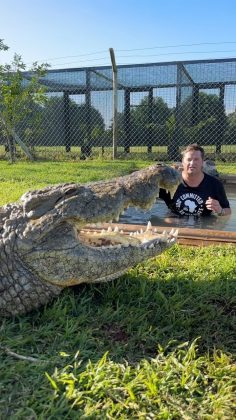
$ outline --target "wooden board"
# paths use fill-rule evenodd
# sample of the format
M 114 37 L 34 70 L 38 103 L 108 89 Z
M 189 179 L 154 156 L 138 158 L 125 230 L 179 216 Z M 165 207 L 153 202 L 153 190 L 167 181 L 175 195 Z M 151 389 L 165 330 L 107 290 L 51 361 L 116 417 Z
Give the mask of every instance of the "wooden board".
M 228 185 L 228 184 L 232 186 L 236 186 L 236 175 L 232 175 L 220 174 L 220 178 L 223 183 Z

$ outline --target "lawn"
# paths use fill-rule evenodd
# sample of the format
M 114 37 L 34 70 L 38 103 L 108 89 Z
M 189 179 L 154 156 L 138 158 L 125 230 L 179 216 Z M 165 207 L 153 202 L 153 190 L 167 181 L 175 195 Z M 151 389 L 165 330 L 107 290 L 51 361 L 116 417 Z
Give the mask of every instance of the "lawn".
M 236 382 L 235 358 L 236 260 L 236 247 L 232 245 L 212 246 L 205 248 L 176 245 L 164 253 L 130 270 L 123 276 L 109 283 L 92 285 L 81 285 L 64 290 L 58 298 L 39 310 L 13 319 L 1 319 L 0 326 L 0 419 L 161 419 L 190 420 L 194 419 L 231 420 L 235 417 L 234 393 Z M 128 173 L 147 165 L 147 162 L 135 161 L 106 162 L 91 161 L 78 163 L 52 162 L 19 162 L 13 165 L 0 161 L 1 204 L 17 200 L 25 191 L 61 182 L 82 182 L 108 178 Z
M 134 161 L 130 160 L 116 161 L 89 160 L 87 161 L 71 161 L 73 162 L 57 161 L 30 162 L 19 161 L 12 165 L 6 161 L 0 161 L 0 180 L 1 184 L 0 195 L 0 205 L 4 205 L 8 203 L 17 201 L 23 193 L 29 190 L 38 189 L 46 186 L 50 184 L 54 184 L 68 182 L 73 182 L 82 183 L 104 179 L 108 179 L 117 176 L 121 176 L 155 163 L 156 162 L 144 161 L 140 160 Z M 232 174 L 236 174 L 236 165 L 232 163 L 220 164 L 216 166 L 220 173 Z

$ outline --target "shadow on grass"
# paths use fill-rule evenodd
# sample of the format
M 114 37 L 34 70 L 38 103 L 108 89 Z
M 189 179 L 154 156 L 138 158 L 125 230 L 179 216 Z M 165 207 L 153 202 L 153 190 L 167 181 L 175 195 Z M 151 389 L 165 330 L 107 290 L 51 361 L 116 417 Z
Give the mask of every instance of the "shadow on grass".
M 235 352 L 235 331 L 234 324 L 236 311 L 235 298 L 235 281 L 220 279 L 213 281 L 196 282 L 191 279 L 160 281 L 150 281 L 149 277 L 128 275 L 115 282 L 97 287 L 88 286 L 76 288 L 74 292 L 74 298 L 76 305 L 67 315 L 76 318 L 80 316 L 80 294 L 90 296 L 91 300 L 87 307 L 86 328 L 89 324 L 89 341 L 92 345 L 90 358 L 94 357 L 92 346 L 96 348 L 96 352 L 101 356 L 107 350 L 114 360 L 122 358 L 134 362 L 144 357 L 155 357 L 159 345 L 170 350 L 180 344 L 187 341 L 191 342 L 198 337 L 199 353 L 212 352 L 216 349 L 220 349 L 226 352 Z

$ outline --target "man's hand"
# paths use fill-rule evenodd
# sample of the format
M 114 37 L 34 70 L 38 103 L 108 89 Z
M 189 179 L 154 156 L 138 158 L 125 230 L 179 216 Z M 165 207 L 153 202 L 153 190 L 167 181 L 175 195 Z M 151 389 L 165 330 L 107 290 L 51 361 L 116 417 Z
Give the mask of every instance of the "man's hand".
M 208 197 L 208 199 L 206 201 L 206 206 L 208 210 L 211 210 L 216 213 L 219 214 L 222 212 L 222 208 L 218 200 L 214 199 L 210 197 Z

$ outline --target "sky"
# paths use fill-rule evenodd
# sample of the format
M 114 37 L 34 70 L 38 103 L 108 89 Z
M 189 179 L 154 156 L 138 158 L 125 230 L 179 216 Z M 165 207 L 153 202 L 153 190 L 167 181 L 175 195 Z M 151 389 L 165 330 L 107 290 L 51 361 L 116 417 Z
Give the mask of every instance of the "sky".
M 15 53 L 20 54 L 28 69 L 34 61 L 50 63 L 52 69 L 100 66 L 111 65 L 109 49 L 113 47 L 117 65 L 126 64 L 165 62 L 191 60 L 236 57 L 236 0 L 109 0 L 0 0 L 0 38 L 10 47 L 7 52 L 0 51 L 0 62 L 5 64 L 11 62 Z

